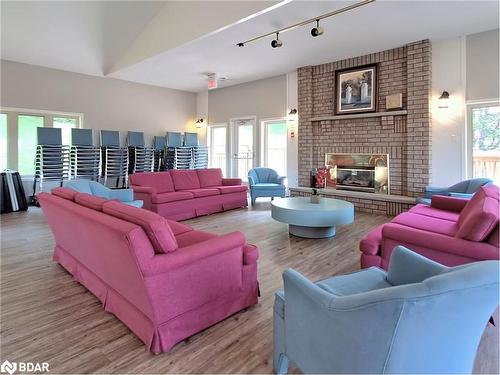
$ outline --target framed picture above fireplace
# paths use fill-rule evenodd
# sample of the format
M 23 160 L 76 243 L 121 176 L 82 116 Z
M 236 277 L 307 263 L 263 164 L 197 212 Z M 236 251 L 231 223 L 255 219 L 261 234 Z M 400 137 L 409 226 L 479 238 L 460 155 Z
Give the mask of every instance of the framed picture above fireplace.
M 341 70 L 335 72 L 335 115 L 375 112 L 377 103 L 377 64 Z

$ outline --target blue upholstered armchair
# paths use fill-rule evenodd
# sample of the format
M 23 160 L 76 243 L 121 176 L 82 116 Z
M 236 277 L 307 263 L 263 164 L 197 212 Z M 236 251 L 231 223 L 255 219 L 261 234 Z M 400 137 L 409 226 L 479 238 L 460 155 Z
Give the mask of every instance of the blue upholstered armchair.
M 424 193 L 424 196 L 417 198 L 417 203 L 421 203 L 425 204 L 430 205 L 431 201 L 433 195 L 442 195 L 470 199 L 475 192 L 482 186 L 489 184 L 493 182 L 491 179 L 485 178 L 475 178 L 473 179 L 465 180 L 453 185 L 449 187 L 439 187 L 427 186 Z
M 276 293 L 274 312 L 274 370 L 279 373 L 286 373 L 290 360 L 305 373 L 471 373 L 475 356 L 481 337 L 490 317 L 499 304 L 499 261 L 483 261 L 449 268 L 430 260 L 399 245 L 391 256 L 388 272 L 375 267 L 313 283 L 294 270 L 284 271 L 284 290 Z
M 71 189 L 81 192 L 89 194 L 108 199 L 117 199 L 122 202 L 126 204 L 141 208 L 143 205 L 143 200 L 134 200 L 133 191 L 132 189 L 111 189 L 97 182 L 83 179 L 69 180 L 64 186 Z
M 259 167 L 250 170 L 248 173 L 248 179 L 252 204 L 254 204 L 257 197 L 285 197 L 285 186 L 286 176 L 278 176 L 278 173 L 274 170 L 269 168 Z

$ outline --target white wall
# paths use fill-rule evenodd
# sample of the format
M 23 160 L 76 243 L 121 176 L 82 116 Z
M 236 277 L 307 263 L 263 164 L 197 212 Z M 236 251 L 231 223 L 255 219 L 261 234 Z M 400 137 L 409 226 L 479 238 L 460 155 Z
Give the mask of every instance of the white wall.
M 83 113 L 83 127 L 95 129 L 118 130 L 122 132 L 122 138 L 124 142 L 127 131 L 144 131 L 148 144 L 154 135 L 164 135 L 167 130 L 176 131 L 184 131 L 191 128 L 196 114 L 196 94 L 182 91 L 151 86 L 108 78 L 97 77 L 1 60 L 1 107 L 7 107 L 79 113 Z M 94 136 L 97 142 L 99 132 L 95 131 Z
M 286 118 L 287 113 L 287 79 L 286 74 L 269 78 L 209 91 L 208 94 L 208 114 L 209 124 L 216 124 L 225 123 L 229 125 L 230 119 L 240 117 L 255 116 L 257 121 L 257 127 L 256 148 L 255 152 L 256 158 L 255 165 L 261 165 L 260 128 L 261 120 L 277 118 Z
M 499 99 L 499 29 L 479 33 L 466 36 L 467 78 L 467 100 L 478 100 Z
M 465 158 L 463 147 L 465 139 L 465 37 L 456 38 L 433 42 L 432 47 L 432 185 L 448 186 L 464 178 L 464 168 Z M 438 98 L 444 89 L 450 93 L 448 108 L 438 108 L 442 104 Z

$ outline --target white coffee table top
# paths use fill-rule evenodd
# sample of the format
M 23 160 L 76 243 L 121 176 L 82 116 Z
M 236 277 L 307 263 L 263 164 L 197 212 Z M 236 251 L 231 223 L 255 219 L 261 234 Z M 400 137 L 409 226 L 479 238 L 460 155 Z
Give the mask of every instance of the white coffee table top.
M 321 198 L 320 203 L 311 203 L 309 197 L 291 197 L 287 198 L 281 198 L 275 199 L 271 202 L 272 208 L 272 216 L 275 220 L 293 225 L 311 227 L 329 227 L 339 225 L 343 225 L 352 223 L 354 219 L 354 207 L 352 203 L 342 200 L 327 198 Z

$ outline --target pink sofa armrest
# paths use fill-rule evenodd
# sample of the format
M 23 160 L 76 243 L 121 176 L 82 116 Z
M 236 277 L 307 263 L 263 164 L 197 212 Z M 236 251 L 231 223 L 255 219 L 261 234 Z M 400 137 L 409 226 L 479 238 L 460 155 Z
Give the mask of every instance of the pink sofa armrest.
M 431 207 L 442 210 L 456 212 L 460 212 L 465 206 L 469 200 L 468 199 L 452 197 L 447 196 L 433 195 L 431 201 Z
M 257 263 L 258 257 L 259 259 L 259 251 L 257 247 L 255 246 L 250 244 L 246 244 L 243 248 L 243 264 L 248 265 Z
M 152 196 L 156 195 L 156 189 L 152 187 L 148 187 L 136 185 L 130 185 L 130 188 L 133 189 L 134 195 L 134 199 L 143 201 L 143 208 L 145 209 L 152 210 Z
M 408 246 L 411 250 L 411 245 L 427 248 L 445 253 L 454 254 L 470 258 L 481 260 L 485 260 L 489 259 L 494 260 L 499 260 L 499 249 L 485 242 L 475 242 L 445 235 L 421 230 L 392 223 L 388 223 L 382 228 L 383 240 L 390 239 Z M 384 243 L 382 243 L 382 252 L 393 249 L 385 249 Z
M 245 236 L 240 232 L 233 232 L 228 234 L 220 236 L 188 246 L 176 250 L 176 251 L 165 254 L 161 254 L 154 256 L 147 270 L 143 270 L 145 275 L 156 275 L 178 269 L 184 266 L 189 266 L 202 259 L 229 251 L 238 251 L 243 252 L 243 248 L 246 242 Z
M 242 179 L 238 178 L 223 178 L 222 181 L 222 185 L 225 186 L 241 185 L 242 183 Z

